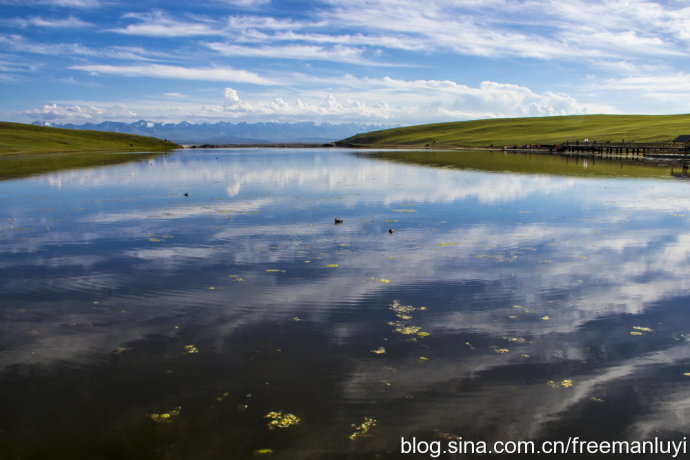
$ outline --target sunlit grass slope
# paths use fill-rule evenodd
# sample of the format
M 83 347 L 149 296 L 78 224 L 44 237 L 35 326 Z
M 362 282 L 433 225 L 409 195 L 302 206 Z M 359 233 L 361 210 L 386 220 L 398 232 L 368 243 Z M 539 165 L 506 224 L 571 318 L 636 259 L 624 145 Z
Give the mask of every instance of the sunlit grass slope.
M 671 141 L 679 135 L 690 134 L 690 113 L 681 115 L 589 115 L 519 118 L 491 119 L 421 125 L 377 131 L 356 135 L 340 142 L 358 147 L 412 146 L 417 147 L 428 146 L 441 147 L 466 146 L 491 146 L 537 144 L 558 144 L 568 141 L 582 140 L 586 138 L 599 142 L 660 142 Z
M 0 155 L 17 155 L 22 154 L 107 151 L 112 152 L 145 151 L 162 151 L 180 147 L 174 143 L 150 137 L 118 133 L 95 131 L 62 129 L 24 124 L 5 122 L 0 122 Z

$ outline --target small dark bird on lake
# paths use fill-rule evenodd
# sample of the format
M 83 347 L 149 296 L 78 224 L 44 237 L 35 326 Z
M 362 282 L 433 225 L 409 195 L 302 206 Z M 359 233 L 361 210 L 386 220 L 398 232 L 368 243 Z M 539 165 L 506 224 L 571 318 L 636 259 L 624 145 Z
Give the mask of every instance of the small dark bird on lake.
M 334 222 L 336 225 L 345 223 L 343 219 L 336 218 L 335 217 Z
M 187 197 L 189 196 L 189 193 L 184 193 L 184 196 Z
M 394 229 L 390 229 L 389 228 L 388 233 L 392 234 L 396 232 L 395 231 Z

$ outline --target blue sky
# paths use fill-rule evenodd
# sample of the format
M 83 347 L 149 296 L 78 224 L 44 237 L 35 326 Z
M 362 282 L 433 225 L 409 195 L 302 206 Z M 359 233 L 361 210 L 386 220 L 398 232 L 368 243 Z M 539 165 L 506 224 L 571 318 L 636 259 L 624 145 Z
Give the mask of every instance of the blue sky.
M 304 1 L 262 0 L 141 1 L 107 0 L 0 0 L 0 119 L 8 121 L 90 122 L 135 120 L 208 122 L 302 121 L 407 124 L 484 118 L 592 113 L 690 113 L 690 1 L 627 0 L 338 0 Z

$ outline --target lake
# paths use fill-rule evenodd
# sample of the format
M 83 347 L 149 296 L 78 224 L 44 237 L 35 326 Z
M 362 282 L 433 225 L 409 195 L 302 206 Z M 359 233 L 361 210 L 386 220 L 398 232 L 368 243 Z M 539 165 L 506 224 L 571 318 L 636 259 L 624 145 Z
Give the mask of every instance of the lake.
M 414 442 L 420 458 L 436 458 L 459 438 L 476 443 L 569 440 L 682 442 L 690 424 L 690 182 L 670 178 L 669 168 L 594 160 L 483 153 L 483 166 L 420 163 L 418 151 L 409 155 L 333 149 L 197 149 L 115 166 L 73 170 L 0 183 L 0 459 L 331 459 L 404 458 Z M 486 155 L 521 166 L 488 171 Z

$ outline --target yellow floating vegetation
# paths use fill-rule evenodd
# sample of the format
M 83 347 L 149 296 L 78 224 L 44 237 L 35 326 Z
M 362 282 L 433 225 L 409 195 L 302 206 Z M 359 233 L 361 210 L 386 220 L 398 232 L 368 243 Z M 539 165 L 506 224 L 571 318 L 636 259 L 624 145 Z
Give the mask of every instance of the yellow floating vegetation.
M 417 334 L 421 331 L 421 327 L 417 326 L 406 326 L 402 327 L 396 327 L 394 331 L 403 335 L 410 335 Z
M 546 321 L 550 319 L 551 318 L 547 315 L 545 315 L 541 317 L 541 319 Z
M 219 396 L 214 399 L 218 402 L 221 402 L 226 398 L 230 395 L 229 394 L 228 392 L 224 392 Z
M 284 411 L 272 411 L 265 415 L 264 418 L 269 419 L 268 426 L 270 429 L 274 429 L 278 428 L 282 429 L 291 427 L 300 423 L 301 419 L 293 414 L 287 413 L 282 412 Z
M 629 331 L 630 335 L 637 336 L 645 335 L 642 332 L 636 331 Z
M 389 279 L 384 279 L 380 278 L 382 279 L 378 279 L 376 280 L 384 284 L 390 284 L 391 282 L 391 280 Z
M 264 449 L 256 449 L 253 454 L 256 457 L 266 456 L 271 455 L 273 454 L 273 450 L 268 448 Z
M 181 408 L 179 406 L 169 411 L 162 413 L 154 413 L 150 414 L 151 420 L 157 423 L 172 423 L 175 417 L 179 416 L 181 413 Z
M 411 305 L 404 305 L 400 304 L 399 300 L 393 300 L 392 304 L 388 307 L 392 310 L 398 314 L 408 314 L 413 312 L 417 310 L 417 308 Z
M 370 350 L 371 353 L 378 354 L 382 354 L 386 353 L 386 351 L 384 347 L 382 346 L 377 349 L 373 350 Z
M 508 353 L 509 351 L 509 349 L 505 348 L 499 348 L 495 349 L 495 352 L 501 354 Z
M 684 372 L 683 375 L 689 377 L 690 377 L 690 372 Z
M 186 354 L 195 354 L 199 352 L 199 350 L 195 345 L 189 344 L 190 345 L 185 345 L 184 348 Z
M 652 329 L 648 327 L 637 326 L 633 326 L 632 329 L 637 331 L 648 332 L 653 332 L 653 329 Z
M 356 430 L 347 437 L 351 440 L 354 440 L 362 436 L 366 436 L 373 427 L 377 425 L 377 422 L 374 418 L 365 417 L 362 423 L 358 425 L 354 424 L 350 425 Z
M 454 246 L 462 244 L 458 242 L 443 242 L 442 243 L 438 243 L 435 245 L 441 247 L 448 246 Z
M 285 272 L 285 270 L 277 269 L 266 269 L 265 271 L 270 273 Z
M 430 359 L 428 357 L 420 356 L 419 359 L 421 361 L 426 361 Z
M 550 387 L 555 389 L 564 388 L 568 388 L 573 387 L 574 383 L 572 379 L 564 379 L 560 381 L 550 380 L 547 383 Z
M 339 267 L 339 264 L 327 264 L 323 266 L 326 268 L 335 268 Z
M 415 335 L 421 338 L 427 337 L 431 333 L 422 331 L 420 326 L 410 324 L 409 321 L 413 319 L 412 313 L 418 310 L 427 310 L 427 307 L 420 307 L 418 308 L 411 305 L 402 305 L 398 300 L 394 300 L 389 306 L 389 309 L 393 311 L 398 320 L 388 322 L 388 325 L 392 327 L 394 332 L 403 335 Z M 416 341 L 415 337 L 408 340 L 411 341 Z

